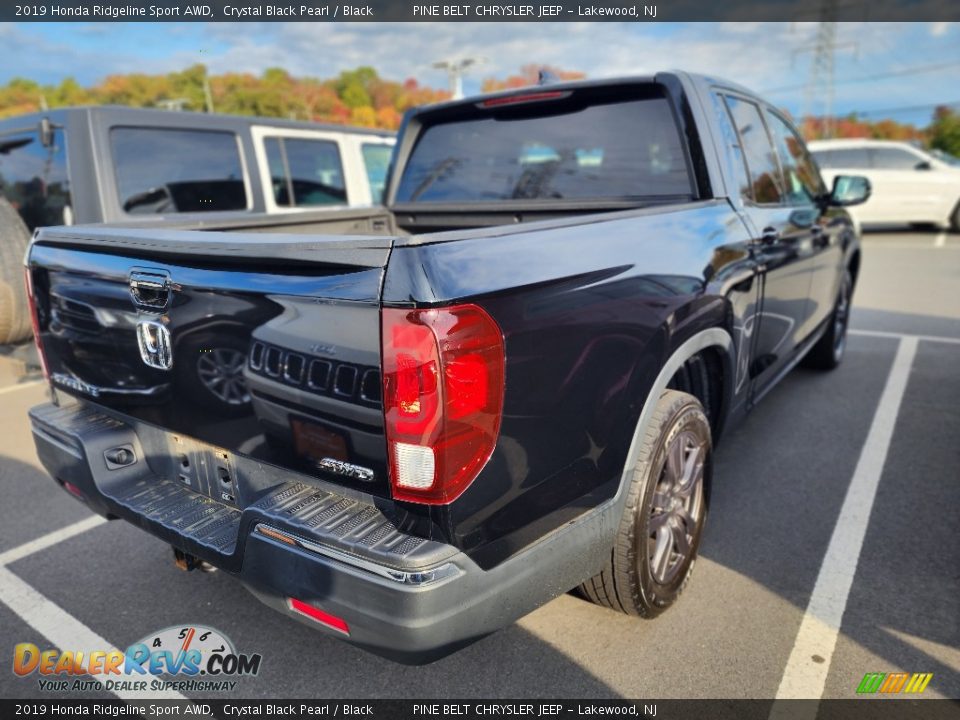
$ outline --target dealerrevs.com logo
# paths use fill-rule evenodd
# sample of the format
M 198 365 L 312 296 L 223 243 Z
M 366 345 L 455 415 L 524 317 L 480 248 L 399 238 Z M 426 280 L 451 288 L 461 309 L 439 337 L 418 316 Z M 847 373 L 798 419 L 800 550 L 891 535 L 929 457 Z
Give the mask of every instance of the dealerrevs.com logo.
M 191 625 L 187 626 L 173 626 L 147 636 L 123 651 L 115 649 L 71 650 L 42 649 L 31 643 L 21 643 L 14 647 L 13 672 L 20 677 L 38 676 L 39 689 L 51 692 L 68 692 L 102 690 L 121 691 L 173 690 L 178 691 L 234 691 L 238 677 L 258 675 L 262 659 L 262 655 L 238 653 L 233 644 L 224 634 L 210 627 Z

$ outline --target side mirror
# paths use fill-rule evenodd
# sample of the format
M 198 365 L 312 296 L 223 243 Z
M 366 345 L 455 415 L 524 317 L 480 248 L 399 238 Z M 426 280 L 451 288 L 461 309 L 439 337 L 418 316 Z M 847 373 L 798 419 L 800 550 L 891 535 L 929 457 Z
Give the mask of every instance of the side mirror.
M 834 179 L 832 191 L 828 197 L 828 204 L 837 207 L 846 207 L 861 204 L 868 200 L 872 190 L 870 182 L 866 177 L 859 176 L 838 175 Z
M 922 171 L 928 171 L 933 169 L 931 164 L 927 161 L 919 161 L 914 167 L 915 170 Z

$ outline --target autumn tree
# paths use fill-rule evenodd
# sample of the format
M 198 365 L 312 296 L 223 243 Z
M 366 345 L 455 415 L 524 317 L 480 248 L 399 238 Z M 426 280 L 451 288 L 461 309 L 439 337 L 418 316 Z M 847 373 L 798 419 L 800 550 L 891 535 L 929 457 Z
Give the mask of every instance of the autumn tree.
M 960 157 L 960 115 L 949 107 L 941 106 L 936 109 L 933 122 L 929 128 L 931 146 L 957 157 Z
M 555 66 L 536 64 L 527 64 L 522 67 L 519 74 L 509 76 L 505 79 L 500 79 L 489 77 L 482 82 L 482 91 L 486 93 L 530 86 L 538 84 L 541 72 L 545 72 L 561 81 L 572 81 L 586 78 L 585 73 L 574 71 L 563 70 Z

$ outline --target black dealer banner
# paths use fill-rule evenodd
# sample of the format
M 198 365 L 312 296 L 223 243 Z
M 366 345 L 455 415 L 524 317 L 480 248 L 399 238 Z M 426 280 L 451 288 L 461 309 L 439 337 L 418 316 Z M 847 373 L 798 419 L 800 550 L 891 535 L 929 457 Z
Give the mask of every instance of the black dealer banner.
M 518 0 L 479 0 L 460 2 L 441 2 L 434 0 L 359 0 L 348 2 L 332 0 L 298 0 L 294 2 L 264 2 L 260 0 L 202 0 L 198 2 L 171 0 L 132 0 L 112 3 L 99 0 L 56 0 L 52 2 L 21 3 L 5 1 L 0 4 L 0 21 L 63 22 L 161 22 L 220 21 L 264 22 L 285 21 L 345 22 L 368 21 L 423 22 L 563 22 L 586 21 L 641 22 L 679 21 L 822 21 L 824 10 L 819 2 L 805 0 L 726 0 L 722 2 L 704 2 L 700 0 L 646 0 L 642 2 L 599 0 Z M 828 5 L 829 19 L 841 21 L 894 21 L 899 22 L 960 20 L 960 4 L 954 0 L 848 0 Z

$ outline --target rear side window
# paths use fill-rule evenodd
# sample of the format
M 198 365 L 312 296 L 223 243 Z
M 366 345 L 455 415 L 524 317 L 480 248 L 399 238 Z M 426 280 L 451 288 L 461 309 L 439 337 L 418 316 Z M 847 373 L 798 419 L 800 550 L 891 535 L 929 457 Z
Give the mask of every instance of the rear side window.
M 923 162 L 922 158 L 904 149 L 892 147 L 873 147 L 868 150 L 871 156 L 872 165 L 875 169 L 888 170 L 914 170 L 919 163 Z
M 243 167 L 236 135 L 228 132 L 132 127 L 117 127 L 110 130 L 110 141 L 115 165 L 119 198 L 122 207 L 128 214 L 142 214 L 242 210 L 249 206 L 245 185 Z
M 427 126 L 421 134 L 405 168 L 396 194 L 396 202 L 478 203 L 503 201 L 622 200 L 691 197 L 693 186 L 682 142 L 668 100 L 649 89 L 643 98 L 587 105 L 557 99 L 504 107 L 483 116 Z
M 373 203 L 381 203 L 386 182 L 389 165 L 393 150 L 392 146 L 378 143 L 365 143 L 360 146 L 371 192 Z
M 761 116 L 758 106 L 751 102 L 727 96 L 725 100 L 737 131 L 746 162 L 749 176 L 749 184 L 741 189 L 741 194 L 759 204 L 779 204 L 785 195 L 776 153 Z
M 38 227 L 67 224 L 72 222 L 70 191 L 66 157 L 65 136 L 62 130 L 56 129 L 53 134 L 53 142 L 48 148 L 42 145 L 38 132 L 0 136 L 0 195 L 6 198 L 19 213 L 25 223 L 31 231 Z
M 817 150 L 812 153 L 821 168 L 840 169 L 867 169 L 871 167 L 868 153 L 866 148 L 840 148 L 827 150 Z
M 263 140 L 270 171 L 274 201 L 279 207 L 310 207 L 345 203 L 347 199 L 344 176 L 338 144 L 332 141 L 285 137 L 268 137 Z

